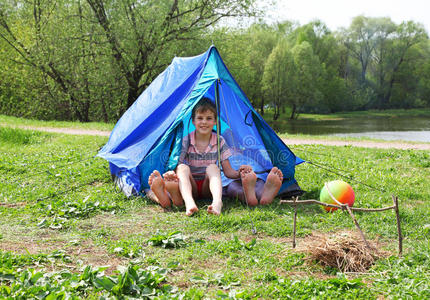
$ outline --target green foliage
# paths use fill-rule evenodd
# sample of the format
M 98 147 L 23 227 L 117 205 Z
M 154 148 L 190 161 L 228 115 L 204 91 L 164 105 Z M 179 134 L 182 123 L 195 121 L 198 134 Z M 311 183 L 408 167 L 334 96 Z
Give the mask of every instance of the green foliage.
M 118 255 L 130 258 L 140 258 L 138 259 L 144 258 L 145 254 L 142 249 L 141 241 L 137 241 L 138 243 L 134 240 L 127 238 L 110 245 L 108 248 L 109 250 Z
M 41 142 L 45 138 L 49 136 L 44 134 L 38 131 L 33 131 L 17 129 L 5 127 L 0 127 L 0 144 L 26 145 Z
M 0 9 L 0 76 L 7 79 L 0 83 L 0 112 L 14 115 L 47 119 L 88 121 L 93 120 L 102 120 L 106 122 L 118 119 L 140 94 L 171 60 L 175 55 L 184 52 L 188 55 L 195 54 L 196 49 L 190 49 L 191 42 L 199 41 L 207 28 L 215 24 L 222 18 L 233 16 L 251 16 L 255 14 L 254 0 L 228 1 L 230 0 L 212 1 L 173 2 L 164 0 L 118 2 L 114 1 L 89 0 L 76 2 L 60 1 L 54 5 L 48 1 L 31 3 L 25 1 L 18 5 L 6 1 Z M 207 48 L 207 44 L 196 51 L 201 52 Z
M 175 248 L 184 247 L 186 244 L 186 237 L 179 231 L 174 231 L 166 234 L 160 233 L 157 229 L 157 232 L 147 240 L 148 244 L 152 246 L 160 246 L 164 248 Z
M 80 273 L 75 273 L 65 270 L 58 272 L 47 273 L 30 268 L 25 270 L 15 269 L 6 270 L 2 268 L 0 270 L 0 295 L 4 297 L 17 298 L 33 298 L 62 299 L 66 297 L 74 299 L 91 296 L 98 294 L 104 297 L 115 297 L 122 298 L 125 296 L 136 297 L 141 299 L 165 295 L 172 295 L 173 290 L 170 285 L 160 285 L 166 278 L 167 270 L 156 267 L 150 267 L 143 269 L 138 266 L 130 265 L 124 268 L 120 268 L 115 275 L 107 276 L 103 274 L 106 267 L 94 268 L 90 266 L 83 267 Z
M 412 253 L 407 253 L 403 258 L 392 257 L 379 261 L 374 268 L 374 272 L 380 272 L 374 283 L 376 290 L 385 295 L 395 295 L 400 298 L 407 298 L 424 299 L 430 297 L 430 288 L 429 284 L 430 280 L 430 245 L 427 238 L 427 242 L 418 242 L 415 244 L 415 248 Z
M 48 216 L 44 218 L 37 224 L 38 227 L 43 228 L 47 227 L 51 229 L 62 229 L 66 225 L 68 220 L 83 219 L 94 215 L 98 212 L 105 211 L 114 214 L 119 208 L 116 204 L 106 203 L 102 203 L 98 200 L 94 201 L 89 200 L 90 196 L 87 196 L 86 198 L 73 201 L 68 201 L 62 200 L 56 201 L 52 201 L 47 204 L 43 202 L 39 202 L 38 206 L 42 215 Z
M 296 87 L 298 79 L 296 75 L 297 71 L 297 66 L 289 49 L 286 42 L 281 40 L 272 51 L 268 58 L 266 63 L 262 80 L 262 88 L 267 98 L 272 100 L 272 104 L 274 108 L 274 114 L 273 118 L 274 120 L 278 119 L 282 106 L 287 103 L 291 106 L 296 107 L 300 99 L 296 101 L 295 87 Z
M 240 281 L 234 278 L 229 277 L 224 274 L 214 273 L 216 274 L 209 274 L 205 276 L 194 276 L 189 279 L 193 284 L 204 285 L 214 285 L 220 287 L 224 290 L 227 290 L 235 286 L 236 286 L 240 285 Z
M 245 250 L 252 251 L 255 246 L 257 242 L 255 238 L 248 242 L 245 242 L 241 240 L 235 235 L 232 240 L 222 242 L 214 243 L 210 244 L 210 249 L 215 252 L 217 252 L 224 256 L 228 256 L 232 254 L 233 253 L 239 252 Z
M 19 268 L 24 266 L 40 264 L 41 263 L 46 263 L 48 260 L 48 256 L 44 254 L 30 255 L 32 254 L 26 255 L 16 255 L 10 252 L 2 252 L 1 250 L 0 255 L 0 265 L 3 270 L 8 269 Z

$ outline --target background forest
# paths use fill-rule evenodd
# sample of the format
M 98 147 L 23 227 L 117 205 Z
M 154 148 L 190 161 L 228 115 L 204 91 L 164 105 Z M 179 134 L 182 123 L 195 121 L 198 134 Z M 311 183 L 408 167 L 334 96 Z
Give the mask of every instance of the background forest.
M 430 107 L 430 44 L 428 35 L 421 24 L 410 21 L 397 24 L 388 18 L 355 17 L 348 28 L 330 31 L 324 23 L 316 21 L 303 25 L 291 22 L 275 23 L 265 22 L 264 13 L 253 0 L 195 0 L 191 1 L 161 0 L 155 1 L 119 0 L 2 0 L 0 7 L 0 114 L 49 120 L 67 120 L 115 122 L 160 72 L 170 63 L 174 56 L 192 56 L 206 51 L 212 43 L 217 47 L 227 66 L 253 104 L 262 114 L 269 108 L 274 120 L 287 111 L 292 119 L 300 113 L 326 113 L 357 110 Z M 239 24 L 238 20 L 249 20 Z

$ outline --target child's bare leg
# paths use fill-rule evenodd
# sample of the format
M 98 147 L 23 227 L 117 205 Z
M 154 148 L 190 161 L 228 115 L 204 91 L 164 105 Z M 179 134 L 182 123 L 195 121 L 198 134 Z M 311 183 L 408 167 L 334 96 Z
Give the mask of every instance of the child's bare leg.
M 192 192 L 191 173 L 189 166 L 188 166 L 184 164 L 179 164 L 176 170 L 176 173 L 179 180 L 179 189 L 186 207 L 186 214 L 187 216 L 191 216 L 193 214 L 198 211 L 198 209 L 195 203 Z
M 246 203 L 250 206 L 254 206 L 258 205 L 258 201 L 256 197 L 255 189 L 256 183 L 257 178 L 255 172 L 251 171 L 252 172 L 242 172 L 241 177 L 242 185 Z
M 158 203 L 164 208 L 170 207 L 171 206 L 171 202 L 167 193 L 166 193 L 164 180 L 163 179 L 160 174 L 158 170 L 154 170 L 151 174 L 148 179 L 148 183 L 155 197 L 154 196 L 150 194 L 149 197 L 153 200 Z
M 163 176 L 165 184 L 165 188 L 166 190 L 170 195 L 170 197 L 172 201 L 175 206 L 183 206 L 184 204 L 184 200 L 183 202 L 182 196 L 179 189 L 179 181 L 177 176 L 175 172 L 173 171 L 169 171 L 165 173 L 164 172 Z
M 218 215 L 221 213 L 222 207 L 222 187 L 221 176 L 220 171 L 217 165 L 212 164 L 207 167 L 206 172 L 206 176 L 207 176 L 210 193 L 212 194 L 212 204 L 207 208 L 208 213 Z M 206 182 L 203 185 L 203 193 L 206 194 L 207 190 Z
M 277 167 L 273 167 L 270 172 L 268 176 L 265 184 L 263 189 L 263 193 L 260 202 L 263 205 L 272 203 L 273 200 L 279 191 L 280 188 L 282 184 L 283 176 L 282 172 Z

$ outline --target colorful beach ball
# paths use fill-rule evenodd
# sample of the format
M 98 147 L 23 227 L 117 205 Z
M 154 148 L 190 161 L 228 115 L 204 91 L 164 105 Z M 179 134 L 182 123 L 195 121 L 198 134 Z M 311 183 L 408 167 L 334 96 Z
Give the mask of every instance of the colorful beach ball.
M 352 208 L 355 198 L 355 194 L 351 186 L 347 183 L 341 180 L 337 180 L 326 183 L 320 193 L 320 201 L 328 204 L 332 204 L 339 205 L 332 198 L 329 193 L 330 191 L 334 198 L 339 202 L 343 204 L 347 204 Z M 337 210 L 337 208 L 331 207 L 323 207 L 327 212 L 331 212 Z M 328 186 L 329 192 L 327 189 Z

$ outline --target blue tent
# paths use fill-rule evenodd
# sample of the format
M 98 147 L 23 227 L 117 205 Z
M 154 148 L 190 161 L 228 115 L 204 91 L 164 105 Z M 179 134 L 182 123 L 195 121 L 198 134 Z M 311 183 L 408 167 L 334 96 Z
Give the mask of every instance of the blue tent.
M 113 130 L 107 143 L 97 155 L 109 161 L 111 174 L 127 195 L 140 193 L 149 188 L 147 182 L 152 171 L 156 169 L 162 173 L 168 170 L 173 170 L 177 165 L 183 137 L 195 129 L 190 119 L 192 108 L 203 96 L 217 102 L 219 113 L 220 131 L 233 153 L 229 163 L 236 169 L 242 164 L 251 165 L 261 179 L 266 179 L 268 172 L 275 165 L 284 173 L 284 180 L 280 193 L 300 190 L 294 178 L 295 165 L 301 162 L 254 109 L 245 95 L 224 64 L 216 48 L 212 46 L 203 54 L 193 57 L 180 58 L 176 56 L 172 62 L 150 85 L 120 119 Z M 228 184 L 230 180 L 223 176 L 223 185 Z

